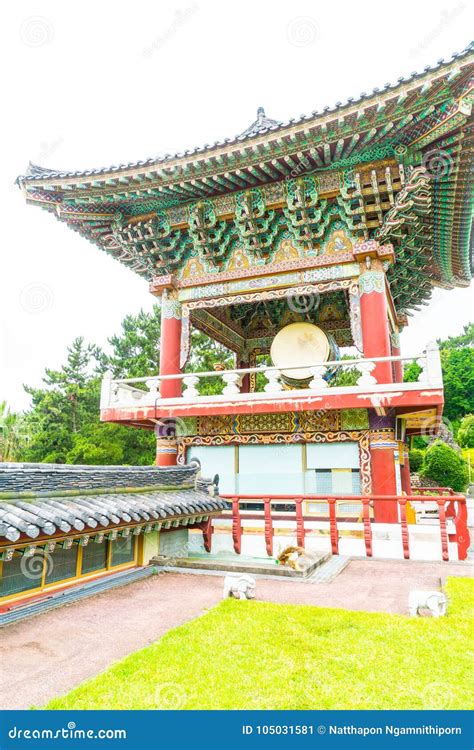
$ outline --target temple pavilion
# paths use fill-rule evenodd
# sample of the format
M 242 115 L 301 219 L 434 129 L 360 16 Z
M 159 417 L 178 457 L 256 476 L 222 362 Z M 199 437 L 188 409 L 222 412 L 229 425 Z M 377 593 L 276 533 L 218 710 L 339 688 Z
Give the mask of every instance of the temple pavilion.
M 411 316 L 428 303 L 434 287 L 448 289 L 467 286 L 471 281 L 473 45 L 457 55 L 378 89 L 285 122 L 270 119 L 260 107 L 255 121 L 236 137 L 162 157 L 86 171 L 59 172 L 32 164 L 17 182 L 27 202 L 46 211 L 149 282 L 150 292 L 160 301 L 162 312 L 160 371 L 141 378 L 118 380 L 106 375 L 102 386 L 101 419 L 157 432 L 157 463 L 163 467 L 199 460 L 205 474 L 220 473 L 220 492 L 233 501 L 232 531 L 235 551 L 240 551 L 243 509 L 264 513 L 267 550 L 271 554 L 278 506 L 297 519 L 298 543 L 305 543 L 305 520 L 325 518 L 363 518 L 367 553 L 371 525 L 407 523 L 403 498 L 411 495 L 407 445 L 410 435 L 435 431 L 443 409 L 443 386 L 438 347 L 427 340 L 415 354 L 420 368 L 419 382 L 403 383 L 403 363 L 409 358 L 400 351 L 400 334 Z M 190 332 L 194 327 L 235 353 L 235 367 L 200 374 L 190 368 Z M 219 383 L 208 396 L 203 383 Z M 333 548 L 337 534 L 331 524 Z

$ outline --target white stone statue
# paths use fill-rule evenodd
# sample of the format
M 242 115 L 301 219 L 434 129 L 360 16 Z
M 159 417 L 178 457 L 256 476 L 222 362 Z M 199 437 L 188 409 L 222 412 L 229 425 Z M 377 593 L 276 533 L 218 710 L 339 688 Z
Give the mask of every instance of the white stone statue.
M 447 597 L 442 592 L 436 591 L 426 591 L 414 590 L 409 593 L 409 614 L 412 616 L 416 616 L 419 612 L 420 609 L 429 609 L 431 612 L 433 617 L 437 617 L 446 615 L 447 607 Z
M 233 597 L 239 599 L 251 599 L 255 598 L 255 590 L 256 584 L 255 579 L 248 575 L 244 574 L 238 574 L 234 575 L 225 575 L 224 584 L 223 598 Z

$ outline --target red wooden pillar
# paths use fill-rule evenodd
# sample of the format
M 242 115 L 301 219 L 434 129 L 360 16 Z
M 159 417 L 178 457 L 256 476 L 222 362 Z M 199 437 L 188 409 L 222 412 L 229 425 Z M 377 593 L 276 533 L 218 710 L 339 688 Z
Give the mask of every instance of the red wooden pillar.
M 364 358 L 391 356 L 391 351 L 385 282 L 385 273 L 380 270 L 374 270 L 364 267 L 359 278 L 361 323 Z M 378 363 L 372 373 L 379 383 L 388 383 L 393 382 L 392 373 L 392 367 L 390 362 Z
M 181 306 L 173 291 L 166 289 L 162 293 L 161 315 L 160 362 L 160 375 L 172 375 L 180 372 L 181 328 Z M 156 463 L 161 466 L 175 465 L 177 460 L 176 424 L 173 419 L 167 419 L 157 425 L 157 444 Z M 160 382 L 160 393 L 162 398 L 173 398 L 181 396 L 182 388 L 181 379 L 175 380 L 165 380 Z
M 372 495 L 397 495 L 395 456 L 397 445 L 392 436 L 382 433 L 373 432 L 371 436 L 370 450 L 371 458 L 371 469 Z M 398 523 L 398 504 L 393 501 L 385 501 L 377 499 L 374 503 L 374 521 L 380 523 Z
M 392 356 L 400 356 L 401 352 L 400 345 L 400 340 L 398 331 L 395 331 L 390 334 L 391 350 Z M 393 363 L 393 376 L 394 382 L 403 382 L 403 366 L 401 361 L 397 361 Z

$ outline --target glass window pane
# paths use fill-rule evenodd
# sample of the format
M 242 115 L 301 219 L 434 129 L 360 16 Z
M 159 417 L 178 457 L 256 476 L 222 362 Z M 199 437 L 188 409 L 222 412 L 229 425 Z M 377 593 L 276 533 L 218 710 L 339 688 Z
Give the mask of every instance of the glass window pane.
M 87 546 L 83 548 L 82 567 L 82 574 L 92 572 L 106 568 L 107 562 L 107 542 L 98 543 L 91 541 Z
M 302 445 L 247 445 L 239 446 L 239 473 L 237 477 L 238 483 L 237 489 L 240 494 L 259 495 L 267 493 L 271 494 L 288 495 L 303 493 L 302 454 Z
M 73 544 L 72 548 L 66 549 L 58 547 L 51 553 L 47 556 L 46 569 L 46 583 L 51 583 L 72 578 L 76 575 L 78 548 L 77 544 Z
M 112 558 L 111 565 L 115 566 L 130 562 L 132 562 L 134 558 L 134 546 L 136 537 L 131 535 L 124 538 L 119 538 L 112 542 Z
M 187 453 L 187 464 L 194 457 L 200 461 L 202 476 L 206 478 L 213 478 L 214 474 L 219 474 L 219 491 L 223 494 L 232 494 L 235 490 L 235 447 L 231 445 L 229 446 L 189 446 Z
M 42 585 L 42 572 L 44 559 L 42 553 L 38 553 L 30 557 L 27 557 L 19 554 L 15 554 L 11 561 L 2 563 L 2 576 L 0 580 L 0 596 L 2 597 L 38 588 Z
M 355 442 L 343 442 L 339 443 L 327 443 L 321 444 L 307 443 L 307 469 L 314 469 L 351 468 L 359 468 L 359 445 Z

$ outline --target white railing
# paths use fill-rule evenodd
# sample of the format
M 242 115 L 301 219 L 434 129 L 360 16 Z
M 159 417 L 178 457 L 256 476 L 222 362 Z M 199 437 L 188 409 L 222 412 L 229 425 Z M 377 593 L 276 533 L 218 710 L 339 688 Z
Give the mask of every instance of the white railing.
M 119 407 L 152 406 L 160 402 L 224 399 L 228 397 L 257 398 L 269 393 L 275 397 L 286 397 L 290 394 L 307 395 L 330 390 L 335 393 L 383 392 L 385 391 L 442 388 L 442 376 L 439 349 L 436 343 L 429 343 L 422 354 L 417 356 L 397 356 L 328 361 L 323 364 L 291 364 L 279 367 L 266 365 L 257 367 L 217 371 L 211 371 L 122 379 L 113 379 L 111 373 L 106 373 L 102 382 L 101 399 L 101 409 Z M 421 370 L 417 383 L 379 383 L 373 373 L 378 363 L 412 362 L 416 361 Z M 283 382 L 285 375 L 291 376 L 291 371 L 305 369 L 311 373 L 311 378 L 305 387 L 292 390 Z M 182 381 L 182 395 L 171 399 L 163 399 L 160 390 L 164 381 Z M 336 373 L 350 370 L 359 373 L 355 385 L 345 386 L 337 385 Z M 251 374 L 260 375 L 258 390 L 250 394 L 241 392 L 244 377 Z M 220 382 L 220 393 L 211 395 L 201 394 L 203 380 L 210 378 Z

